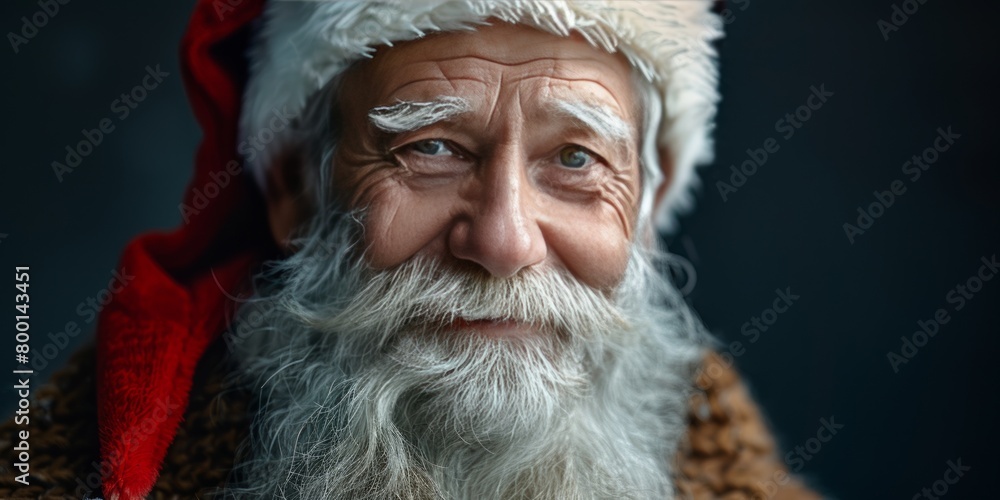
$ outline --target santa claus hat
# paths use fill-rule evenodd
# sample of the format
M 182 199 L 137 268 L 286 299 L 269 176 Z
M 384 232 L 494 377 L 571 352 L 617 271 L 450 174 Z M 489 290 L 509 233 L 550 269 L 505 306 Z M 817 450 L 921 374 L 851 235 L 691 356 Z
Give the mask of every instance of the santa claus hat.
M 653 217 L 662 230 L 671 227 L 675 211 L 691 206 L 690 187 L 696 183 L 695 166 L 712 161 L 711 132 L 718 102 L 716 57 L 711 42 L 721 35 L 719 17 L 712 12 L 713 0 L 348 0 L 330 1 L 275 1 L 266 7 L 258 37 L 250 52 L 250 76 L 240 119 L 241 135 L 265 143 L 263 152 L 253 151 L 244 159 L 263 188 L 269 163 L 291 134 L 291 130 L 272 131 L 275 111 L 300 115 L 311 96 L 357 60 L 373 56 L 376 47 L 419 38 L 429 33 L 471 29 L 491 18 L 526 25 L 564 37 L 575 31 L 600 50 L 622 53 L 639 73 L 654 85 L 661 109 L 646 110 L 655 129 L 646 131 L 647 142 L 652 142 L 668 154 L 669 178 L 660 212 Z M 644 213 L 648 215 L 664 177 L 658 161 L 646 161 Z

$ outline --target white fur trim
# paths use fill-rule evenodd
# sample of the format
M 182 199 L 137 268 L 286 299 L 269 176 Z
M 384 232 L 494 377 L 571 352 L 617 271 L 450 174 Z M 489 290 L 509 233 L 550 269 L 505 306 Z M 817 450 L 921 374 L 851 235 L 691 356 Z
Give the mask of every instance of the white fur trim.
M 240 121 L 242 136 L 250 139 L 266 129 L 275 109 L 297 115 L 304 109 L 308 98 L 356 60 L 371 56 L 377 46 L 423 37 L 427 32 L 472 29 L 489 17 L 528 25 L 563 37 L 576 30 L 594 46 L 611 52 L 620 51 L 659 90 L 663 106 L 663 118 L 657 134 L 658 145 L 671 152 L 674 176 L 663 207 L 654 219 L 662 230 L 673 225 L 673 213 L 690 207 L 693 200 L 689 187 L 698 183 L 693 167 L 712 161 L 711 133 L 719 97 L 717 89 L 717 67 L 711 41 L 721 36 L 721 20 L 710 11 L 712 0 L 375 0 L 269 1 L 259 35 L 250 50 L 251 68 Z M 244 156 L 260 186 L 271 156 L 288 134 L 284 129 L 261 151 Z M 658 166 L 650 166 L 644 173 L 650 187 L 658 185 L 662 176 Z

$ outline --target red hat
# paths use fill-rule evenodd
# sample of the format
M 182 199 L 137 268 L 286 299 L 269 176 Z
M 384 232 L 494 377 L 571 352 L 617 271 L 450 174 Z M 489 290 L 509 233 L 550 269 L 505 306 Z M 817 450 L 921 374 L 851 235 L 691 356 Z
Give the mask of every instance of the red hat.
M 254 266 L 275 250 L 268 228 L 264 203 L 249 174 L 243 174 L 236 150 L 238 118 L 246 70 L 242 55 L 249 35 L 249 23 L 260 15 L 263 0 L 244 0 L 237 2 L 199 0 L 181 45 L 181 61 L 185 88 L 204 135 L 197 152 L 193 178 L 187 188 L 181 210 L 185 223 L 171 233 L 147 233 L 129 242 L 119 264 L 137 277 L 133 283 L 123 289 L 101 314 L 97 326 L 97 391 L 104 494 L 109 499 L 143 498 L 154 485 L 167 450 L 174 437 L 186 406 L 195 368 L 209 344 L 227 327 L 228 315 L 234 308 L 222 290 L 236 290 L 246 283 Z

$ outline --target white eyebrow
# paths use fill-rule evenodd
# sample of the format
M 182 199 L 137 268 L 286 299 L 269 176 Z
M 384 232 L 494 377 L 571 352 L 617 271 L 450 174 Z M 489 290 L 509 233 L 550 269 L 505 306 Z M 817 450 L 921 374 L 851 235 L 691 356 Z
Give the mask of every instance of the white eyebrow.
M 368 114 L 369 120 L 379 129 L 388 133 L 396 133 L 412 131 L 445 120 L 469 110 L 470 106 L 468 101 L 464 98 L 452 96 L 441 96 L 431 101 L 422 102 L 410 101 L 400 101 L 395 104 L 372 108 Z
M 610 108 L 605 106 L 595 105 L 587 102 L 558 99 L 551 99 L 548 104 L 556 113 L 562 114 L 570 117 L 599 136 L 609 137 L 618 140 L 632 140 L 632 127 L 617 113 Z

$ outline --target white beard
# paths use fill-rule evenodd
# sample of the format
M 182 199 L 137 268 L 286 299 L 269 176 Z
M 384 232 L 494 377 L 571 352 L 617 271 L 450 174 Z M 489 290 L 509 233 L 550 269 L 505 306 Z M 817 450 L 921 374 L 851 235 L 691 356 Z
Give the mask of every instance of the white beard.
M 654 270 L 650 256 L 634 247 L 624 281 L 613 291 L 601 292 L 585 286 L 563 272 L 524 272 L 510 279 L 497 279 L 478 269 L 457 269 L 418 259 L 386 271 L 372 272 L 350 247 L 357 237 L 357 221 L 343 216 L 334 221 L 317 218 L 299 251 L 264 276 L 268 287 L 239 311 L 237 329 L 227 334 L 240 341 L 234 354 L 258 394 L 260 407 L 229 495 L 237 497 L 380 499 L 507 499 L 674 498 L 671 463 L 686 426 L 685 418 L 692 377 L 705 343 L 702 328 L 673 287 Z M 510 319 L 533 325 L 539 333 L 531 338 L 496 338 L 444 328 L 454 319 Z

